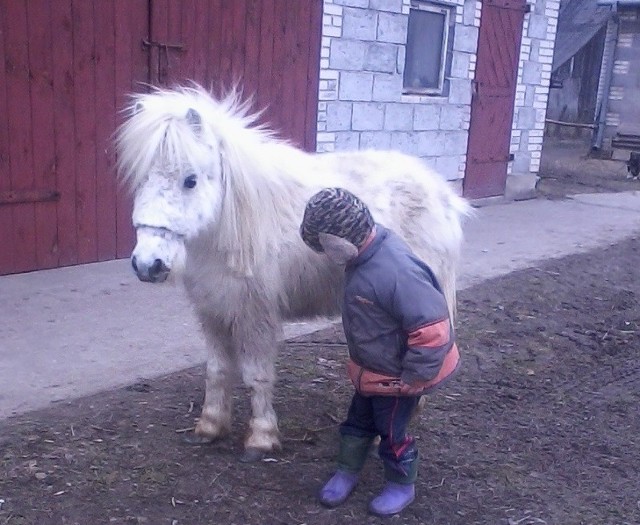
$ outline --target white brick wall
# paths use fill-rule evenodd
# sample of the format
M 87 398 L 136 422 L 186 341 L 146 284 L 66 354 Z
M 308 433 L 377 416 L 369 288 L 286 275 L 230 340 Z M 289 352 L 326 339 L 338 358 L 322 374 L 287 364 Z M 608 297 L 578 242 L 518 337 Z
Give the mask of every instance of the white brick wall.
M 457 24 L 453 44 L 453 61 L 448 79 L 449 87 L 447 96 L 402 95 L 402 79 L 404 68 L 406 33 L 411 0 L 324 0 L 317 149 L 323 151 L 358 148 L 395 148 L 420 157 L 451 181 L 464 177 L 471 102 L 471 83 L 475 75 L 476 55 L 481 0 L 449 0 Z
M 452 6 L 456 23 L 452 61 L 448 79 L 448 93 L 444 96 L 402 95 L 402 77 L 404 68 L 406 32 L 411 0 L 324 0 L 323 33 L 321 55 L 320 93 L 318 111 L 318 151 L 359 148 L 396 148 L 423 158 L 427 164 L 437 169 L 449 180 L 463 179 L 466 166 L 466 151 L 470 121 L 472 82 L 475 76 L 477 41 L 482 5 L 482 0 L 449 0 L 444 4 Z M 528 0 L 532 10 L 525 18 L 520 54 L 510 151 L 515 156 L 508 168 L 512 175 L 536 175 L 539 169 L 543 134 L 560 0 Z
M 518 84 L 516 90 L 512 137 L 510 150 L 515 159 L 509 166 L 509 173 L 515 175 L 537 175 L 539 170 L 542 145 L 542 139 L 545 122 L 556 32 L 560 0 L 528 0 L 531 11 L 525 18 L 519 62 Z M 527 97 L 527 93 L 531 93 L 532 97 Z

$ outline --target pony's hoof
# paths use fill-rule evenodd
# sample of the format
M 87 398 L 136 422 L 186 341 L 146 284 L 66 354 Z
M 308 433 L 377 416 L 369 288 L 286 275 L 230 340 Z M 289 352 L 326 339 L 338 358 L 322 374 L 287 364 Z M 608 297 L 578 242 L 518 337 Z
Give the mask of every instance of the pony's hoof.
M 183 441 L 185 444 L 197 446 L 208 445 L 214 442 L 215 438 L 210 437 L 197 434 L 193 433 L 184 436 Z
M 240 462 L 245 463 L 251 463 L 255 462 L 260 461 L 265 458 L 266 452 L 257 448 L 249 447 L 245 449 L 243 454 L 240 458 Z

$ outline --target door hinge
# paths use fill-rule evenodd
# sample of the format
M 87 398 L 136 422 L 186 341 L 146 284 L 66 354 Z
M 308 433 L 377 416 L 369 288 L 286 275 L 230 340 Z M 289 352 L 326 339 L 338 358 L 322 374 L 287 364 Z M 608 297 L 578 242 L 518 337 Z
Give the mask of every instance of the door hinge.
M 10 190 L 8 191 L 0 191 L 0 205 L 29 203 L 46 202 L 57 201 L 60 197 L 60 193 L 55 190 Z
M 142 39 L 142 44 L 149 52 L 149 67 L 150 83 L 157 86 L 165 84 L 169 78 L 170 61 L 169 54 L 170 50 L 181 52 L 186 52 L 186 46 L 181 43 L 175 43 L 159 42 L 146 39 Z
M 175 49 L 181 51 L 186 51 L 186 46 L 181 43 L 169 43 L 159 42 L 143 39 L 142 44 L 146 47 L 156 47 L 162 49 Z

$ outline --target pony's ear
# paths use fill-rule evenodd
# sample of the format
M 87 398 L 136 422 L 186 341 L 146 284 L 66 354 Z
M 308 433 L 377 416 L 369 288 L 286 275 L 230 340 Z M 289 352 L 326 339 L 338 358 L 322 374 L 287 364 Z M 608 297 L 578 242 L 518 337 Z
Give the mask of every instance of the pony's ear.
M 197 111 L 190 107 L 186 115 L 186 119 L 189 126 L 193 129 L 196 134 L 200 134 L 202 130 L 202 120 L 200 115 Z

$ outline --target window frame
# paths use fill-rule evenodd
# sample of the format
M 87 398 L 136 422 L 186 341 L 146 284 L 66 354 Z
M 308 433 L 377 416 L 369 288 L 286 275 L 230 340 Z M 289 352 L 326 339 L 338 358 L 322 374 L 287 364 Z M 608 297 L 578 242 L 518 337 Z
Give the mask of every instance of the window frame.
M 412 10 L 423 11 L 444 15 L 444 23 L 442 45 L 442 50 L 440 58 L 438 83 L 438 87 L 423 88 L 405 87 L 405 76 L 407 68 L 406 56 L 408 55 L 409 43 L 409 24 L 407 24 L 407 38 L 405 46 L 405 61 L 403 73 L 403 84 L 402 95 L 443 95 L 445 90 L 446 73 L 449 51 L 449 42 L 452 30 L 451 24 L 452 14 L 452 8 L 442 4 L 417 0 L 411 0 L 409 18 Z

